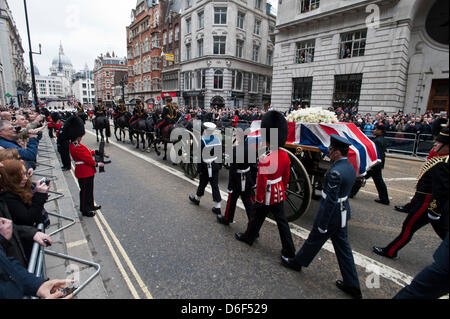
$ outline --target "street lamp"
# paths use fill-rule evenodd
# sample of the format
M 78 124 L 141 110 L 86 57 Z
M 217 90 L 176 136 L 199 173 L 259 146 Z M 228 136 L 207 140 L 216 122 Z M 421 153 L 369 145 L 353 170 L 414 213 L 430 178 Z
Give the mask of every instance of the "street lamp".
M 120 83 L 122 90 L 122 98 L 125 104 L 125 85 L 127 82 L 127 75 L 124 75 L 120 81 L 119 83 Z
M 41 54 L 41 44 L 39 44 L 39 53 L 34 53 L 32 50 L 31 38 L 30 34 L 28 17 L 26 0 L 24 0 L 24 6 L 26 21 L 27 31 L 29 46 L 30 65 L 31 71 L 31 75 L 32 87 L 34 96 L 35 108 L 38 113 L 40 112 L 38 101 L 37 91 L 36 84 L 33 59 L 33 54 Z

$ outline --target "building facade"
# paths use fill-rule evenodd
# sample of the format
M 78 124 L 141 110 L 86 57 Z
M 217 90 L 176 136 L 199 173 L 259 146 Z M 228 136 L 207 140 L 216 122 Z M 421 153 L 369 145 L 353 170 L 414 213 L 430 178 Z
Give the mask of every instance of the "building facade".
M 75 74 L 75 70 L 69 57 L 65 55 L 62 43 L 61 42 L 59 50 L 58 55 L 53 58 L 51 67 L 50 68 L 50 82 L 53 82 L 55 77 L 59 78 L 62 86 L 62 91 L 61 98 L 71 98 L 75 95 L 72 89 L 72 78 Z M 43 98 L 39 95 L 38 93 L 39 98 Z
M 292 104 L 304 107 L 336 107 L 349 108 L 356 107 L 360 113 L 375 113 L 382 110 L 388 113 L 399 111 L 421 114 L 428 110 L 448 112 L 449 47 L 448 10 L 448 1 L 443 0 L 293 0 L 280 2 L 278 10 L 274 64 L 273 105 L 276 109 L 285 110 Z
M 38 74 L 35 74 L 36 87 L 38 96 L 40 100 L 44 100 L 45 101 L 57 99 L 62 99 L 66 98 L 64 90 L 64 85 L 61 77 L 53 76 L 42 76 Z
M 136 8 L 132 10 L 132 22 L 127 28 L 127 48 L 128 70 L 128 92 L 129 102 L 132 103 L 137 99 L 143 100 L 148 107 L 154 107 L 161 104 L 161 89 L 162 85 L 161 72 L 162 68 L 161 27 L 164 14 L 160 1 L 152 0 L 137 0 Z
M 194 1 L 190 0 L 182 0 L 181 33 L 181 89 L 183 93 L 182 104 L 191 107 L 226 107 L 230 108 L 267 107 L 271 103 L 272 71 L 273 57 L 275 45 L 273 36 L 276 20 L 265 0 Z
M 121 58 L 116 56 L 114 52 L 111 55 L 108 51 L 104 57 L 102 53 L 95 61 L 94 68 L 94 80 L 95 94 L 97 99 L 101 99 L 108 104 L 113 102 L 114 98 L 113 89 L 113 84 L 116 79 L 116 73 L 120 71 L 127 71 L 127 61 L 126 57 Z
M 86 65 L 84 70 L 76 73 L 72 77 L 72 89 L 75 99 L 81 103 L 85 105 L 95 105 L 95 91 L 94 72 L 89 70 L 88 66 Z
M 6 0 L 0 0 L 0 104 L 7 105 L 21 106 L 26 102 L 30 86 L 27 83 L 27 73 L 24 61 L 24 52 L 20 35 L 16 26 L 10 9 Z

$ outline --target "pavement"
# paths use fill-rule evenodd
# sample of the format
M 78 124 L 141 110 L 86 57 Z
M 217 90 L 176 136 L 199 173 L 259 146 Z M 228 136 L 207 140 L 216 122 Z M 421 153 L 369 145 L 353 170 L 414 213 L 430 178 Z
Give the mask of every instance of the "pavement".
M 67 184 L 66 177 L 61 169 L 61 164 L 59 159 L 55 140 L 45 134 L 39 146 L 38 163 L 44 164 L 37 167 L 33 180 L 40 180 L 45 175 L 53 179 L 50 190 L 64 195 L 56 200 L 51 199 L 60 196 L 57 194 L 51 194 L 50 200 L 45 206 L 46 210 L 50 213 L 61 215 L 74 220 L 74 225 L 52 235 L 53 245 L 46 249 L 47 250 L 74 257 L 91 263 L 94 259 L 88 245 L 88 239 L 81 223 L 81 214 L 76 208 L 75 202 L 79 201 L 73 198 Z M 46 277 L 53 279 L 74 279 L 80 286 L 90 278 L 96 272 L 96 268 L 86 264 L 45 254 L 45 269 Z M 79 292 L 75 298 L 82 299 L 106 299 L 108 296 L 101 277 L 101 269 L 99 274 L 82 289 Z M 47 234 L 51 234 L 59 229 L 72 223 L 70 220 L 50 215 L 51 226 L 46 231 Z M 54 167 L 50 169 L 47 165 Z

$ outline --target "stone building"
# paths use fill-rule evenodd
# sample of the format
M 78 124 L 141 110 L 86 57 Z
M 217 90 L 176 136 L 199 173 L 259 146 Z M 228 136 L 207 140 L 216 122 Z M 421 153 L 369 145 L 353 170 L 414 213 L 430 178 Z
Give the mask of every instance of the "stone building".
M 24 50 L 22 46 L 21 38 L 15 23 L 10 9 L 6 0 L 0 0 L 0 104 L 5 105 L 10 105 L 19 106 L 26 102 L 30 86 L 27 83 L 27 71 L 24 62 Z
M 72 77 L 72 91 L 75 99 L 81 103 L 87 105 L 95 105 L 95 91 L 94 72 L 90 70 L 86 63 L 84 70 L 76 73 Z
M 287 110 L 291 104 L 326 108 L 331 107 L 357 107 L 360 113 L 373 113 L 383 110 L 388 113 L 400 111 L 422 114 L 427 110 L 448 111 L 449 47 L 448 8 L 449 2 L 444 0 L 279 0 L 274 65 L 272 102 L 274 107 L 281 110 Z
M 181 17 L 181 89 L 183 93 L 182 104 L 194 107 L 208 107 L 213 106 L 234 108 L 259 107 L 270 104 L 272 76 L 272 64 L 274 48 L 274 38 L 270 36 L 275 26 L 276 20 L 265 0 L 249 0 L 245 1 L 235 0 L 224 1 L 190 0 L 182 0 Z

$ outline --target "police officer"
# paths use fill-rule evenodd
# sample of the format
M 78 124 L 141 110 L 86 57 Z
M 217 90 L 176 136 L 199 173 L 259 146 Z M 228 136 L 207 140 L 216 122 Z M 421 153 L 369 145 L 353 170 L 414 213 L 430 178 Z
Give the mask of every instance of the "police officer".
M 403 223 L 401 234 L 384 248 L 374 246 L 373 250 L 376 254 L 393 259 L 397 258 L 399 250 L 409 243 L 415 232 L 430 222 L 435 231 L 443 241 L 448 231 L 448 178 L 449 140 L 449 130 L 444 128 L 436 139 L 433 149 L 437 155 L 425 163 L 420 172 L 417 183 L 415 195 L 409 204 L 406 205 L 408 211 L 408 215 Z
M 232 162 L 229 169 L 229 173 L 228 192 L 229 196 L 226 208 L 225 215 L 217 215 L 218 222 L 225 225 L 233 224 L 237 202 L 240 197 L 245 207 L 249 222 L 253 211 L 252 189 L 256 188 L 257 165 L 255 160 L 252 164 L 249 154 L 249 145 L 247 140 L 245 140 L 242 147 L 238 146 L 233 146 Z M 243 152 L 240 154 L 237 152 Z
M 288 125 L 286 119 L 280 112 L 274 111 L 270 111 L 263 116 L 261 124 L 261 132 L 264 140 L 271 149 L 259 158 L 257 182 L 255 202 L 255 212 L 251 217 L 245 233 L 239 232 L 235 234 L 236 239 L 251 245 L 258 236 L 260 230 L 269 212 L 273 214 L 278 227 L 282 246 L 282 255 L 290 257 L 294 257 L 295 253 L 295 248 L 287 219 L 284 213 L 284 202 L 286 199 L 286 191 L 290 177 L 290 160 L 289 155 L 277 147 L 283 147 L 286 143 L 288 135 Z M 277 129 L 277 135 L 272 135 L 273 129 Z
M 198 169 L 200 180 L 196 195 L 189 195 L 189 200 L 198 206 L 200 203 L 201 197 L 203 197 L 207 185 L 210 183 L 212 190 L 212 195 L 215 206 L 211 209 L 216 215 L 221 214 L 221 202 L 222 200 L 219 188 L 219 172 L 222 167 L 222 158 L 218 157 L 222 150 L 222 144 L 220 139 L 216 136 L 213 133 L 216 127 L 214 123 L 207 122 L 202 125 L 203 135 L 202 133 L 201 148 L 202 156 L 201 161 L 198 165 L 197 169 Z
M 315 219 L 312 231 L 301 249 L 294 258 L 288 258 L 288 256 L 282 256 L 282 263 L 287 267 L 297 271 L 301 271 L 302 267 L 308 267 L 328 239 L 332 241 L 343 279 L 336 281 L 337 287 L 357 300 L 362 298 L 358 277 L 351 248 L 348 240 L 347 223 L 350 218 L 350 207 L 348 197 L 356 178 L 356 173 L 354 168 L 349 162 L 347 157 L 351 143 L 346 139 L 336 135 L 331 135 L 331 144 L 329 148 L 329 155 L 333 165 L 326 175 L 319 211 Z
M 104 167 L 104 163 L 98 163 L 94 160 L 95 152 L 94 150 L 90 150 L 80 142 L 85 134 L 84 122 L 78 117 L 75 116 L 68 119 L 65 125 L 66 135 L 71 142 L 69 146 L 71 156 L 75 163 L 75 175 L 78 180 L 78 182 L 80 189 L 80 210 L 85 217 L 94 217 L 95 215 L 94 211 L 102 208 L 100 206 L 94 206 L 94 179 L 96 172 L 96 167 Z

